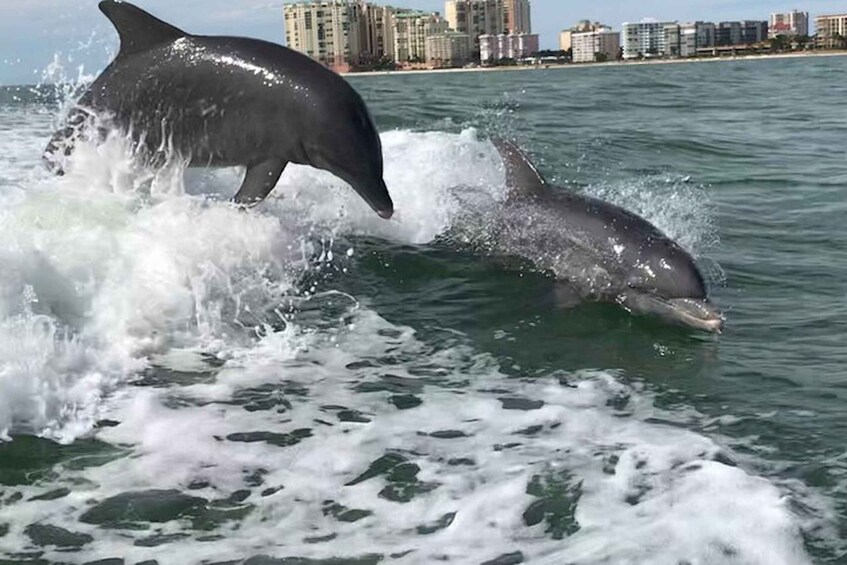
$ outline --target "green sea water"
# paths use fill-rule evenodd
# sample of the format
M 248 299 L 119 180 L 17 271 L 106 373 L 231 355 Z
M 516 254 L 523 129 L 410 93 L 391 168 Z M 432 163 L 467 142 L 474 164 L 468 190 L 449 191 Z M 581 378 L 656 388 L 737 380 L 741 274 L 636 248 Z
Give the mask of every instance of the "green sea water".
M 13 440 L 0 445 L 0 555 L 14 563 L 82 563 L 108 558 L 165 563 L 249 562 L 398 563 L 806 563 L 847 563 L 847 204 L 847 56 L 805 59 L 352 77 L 384 137 L 387 182 L 400 216 L 388 229 L 330 177 L 303 169 L 286 173 L 280 195 L 252 218 L 207 195 L 228 195 L 238 178 L 231 172 L 189 176 L 184 189 L 162 191 L 115 184 L 126 169 L 119 150 L 92 152 L 71 178 L 56 182 L 39 169 L 38 158 L 56 120 L 55 103 L 39 101 L 26 91 L 0 90 L 0 269 L 0 425 Z M 503 181 L 488 135 L 512 136 L 533 156 L 544 175 L 559 185 L 616 202 L 647 217 L 694 253 L 728 322 L 719 337 L 679 328 L 602 303 L 558 308 L 552 278 L 524 261 L 474 253 L 455 243 L 467 196 Z

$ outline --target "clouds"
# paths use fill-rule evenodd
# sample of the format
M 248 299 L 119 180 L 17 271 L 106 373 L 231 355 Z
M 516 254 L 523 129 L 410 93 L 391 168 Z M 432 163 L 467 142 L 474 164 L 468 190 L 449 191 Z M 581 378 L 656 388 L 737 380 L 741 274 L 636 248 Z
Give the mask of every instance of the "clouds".
M 73 57 L 73 65 L 84 64 L 89 71 L 102 67 L 117 45 L 117 36 L 97 8 L 97 0 L 0 0 L 0 84 L 33 83 L 57 52 L 64 59 Z M 555 48 L 559 31 L 583 19 L 599 20 L 618 29 L 624 21 L 638 21 L 648 16 L 663 20 L 691 21 L 696 20 L 766 19 L 771 12 L 800 8 L 816 14 L 847 11 L 844 0 L 696 0 L 638 0 L 533 0 L 533 28 L 541 35 L 542 48 Z M 165 20 L 194 33 L 246 35 L 280 43 L 284 43 L 283 0 L 134 0 L 142 7 Z M 444 0 L 387 0 L 391 5 L 443 12 Z

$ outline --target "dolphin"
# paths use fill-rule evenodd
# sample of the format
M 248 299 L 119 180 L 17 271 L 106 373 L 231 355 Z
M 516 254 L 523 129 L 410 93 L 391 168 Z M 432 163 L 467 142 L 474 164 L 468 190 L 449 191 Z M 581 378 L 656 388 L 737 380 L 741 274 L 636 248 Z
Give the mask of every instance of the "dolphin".
M 136 148 L 154 165 L 162 165 L 174 154 L 191 166 L 246 166 L 246 175 L 233 200 L 248 206 L 262 201 L 274 187 L 288 162 L 304 164 L 328 171 L 349 183 L 380 217 L 389 218 L 393 213 L 393 203 L 383 180 L 383 161 L 380 137 L 362 98 L 345 79 L 304 55 L 276 44 L 250 38 L 192 35 L 158 19 L 127 1 L 105 0 L 98 5 L 120 35 L 120 48 L 116 57 L 81 96 L 67 118 L 67 124 L 54 135 L 44 154 L 49 168 L 61 175 L 61 156 L 72 153 L 74 141 L 91 121 L 89 116 L 107 117 L 110 126 L 130 135 Z
M 703 277 L 689 253 L 645 219 L 616 205 L 549 185 L 523 151 L 511 141 L 495 138 L 491 140 L 504 162 L 509 195 L 494 219 L 493 247 L 498 252 L 530 259 L 537 268 L 550 271 L 579 299 L 592 299 L 617 303 L 630 312 L 658 316 L 670 322 L 718 334 L 723 329 L 724 317 L 709 300 Z

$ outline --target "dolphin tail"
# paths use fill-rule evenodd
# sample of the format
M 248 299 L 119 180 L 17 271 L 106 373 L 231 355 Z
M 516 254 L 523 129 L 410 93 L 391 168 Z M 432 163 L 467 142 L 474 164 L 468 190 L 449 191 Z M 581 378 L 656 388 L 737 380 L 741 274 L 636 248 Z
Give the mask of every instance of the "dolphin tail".
M 188 35 L 181 30 L 156 18 L 131 3 L 113 0 L 104 0 L 99 3 L 99 8 L 114 25 L 120 37 L 120 46 L 119 55 L 127 55 L 144 51 L 163 44 L 171 42 Z
M 492 136 L 491 141 L 500 154 L 505 167 L 507 186 L 516 194 L 522 194 L 536 196 L 543 194 L 548 190 L 546 182 L 524 151 L 522 150 L 512 141 Z

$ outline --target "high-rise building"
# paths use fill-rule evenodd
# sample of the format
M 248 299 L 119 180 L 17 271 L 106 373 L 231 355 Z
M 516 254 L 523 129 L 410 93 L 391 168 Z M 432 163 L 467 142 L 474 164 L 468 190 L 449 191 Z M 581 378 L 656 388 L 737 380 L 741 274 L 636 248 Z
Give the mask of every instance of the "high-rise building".
M 370 2 L 363 2 L 360 21 L 360 42 L 362 63 L 374 63 L 386 60 L 394 60 L 393 17 L 395 8 L 375 4 Z
M 490 63 L 504 59 L 519 60 L 539 52 L 539 36 L 536 34 L 514 34 L 484 35 L 480 36 L 480 59 L 482 63 Z
M 506 19 L 505 15 L 504 0 L 445 0 L 445 16 L 451 29 L 468 35 L 471 42 L 472 57 L 476 59 L 480 58 L 479 35 L 499 35 L 506 32 L 505 23 Z
M 790 37 L 809 35 L 809 13 L 795 10 L 787 13 L 775 13 L 771 14 L 769 22 L 769 37 L 785 36 Z
M 818 46 L 825 48 L 847 48 L 847 44 L 845 44 L 845 38 L 847 38 L 847 14 L 842 14 L 838 15 L 821 15 L 816 18 L 816 30 Z
M 513 34 L 531 34 L 531 5 L 530 0 L 503 0 L 504 27 L 504 31 Z
M 620 33 L 612 31 L 611 28 L 603 28 L 595 31 L 581 32 L 572 34 L 573 63 L 579 63 L 592 62 L 606 60 L 614 60 L 618 58 L 620 47 Z
M 392 27 L 394 60 L 399 63 L 423 63 L 427 60 L 426 47 L 426 38 L 448 31 L 449 24 L 438 14 L 412 10 L 397 10 L 393 15 Z
M 429 66 L 434 68 L 457 67 L 462 66 L 468 62 L 470 58 L 470 43 L 468 35 L 463 33 L 452 31 L 447 31 L 426 37 L 426 59 Z
M 359 28 L 360 30 L 361 5 L 357 3 L 349 3 L 345 0 L 325 0 L 306 3 L 288 4 L 284 6 L 285 27 L 288 46 L 305 54 L 339 72 L 347 71 L 359 64 L 361 49 Z
M 673 28 L 666 32 L 666 26 L 678 25 L 674 22 L 658 22 L 650 20 L 645 20 L 638 23 L 624 23 L 622 27 L 621 38 L 624 59 L 631 59 L 656 57 L 669 55 L 667 47 L 667 39 Z

